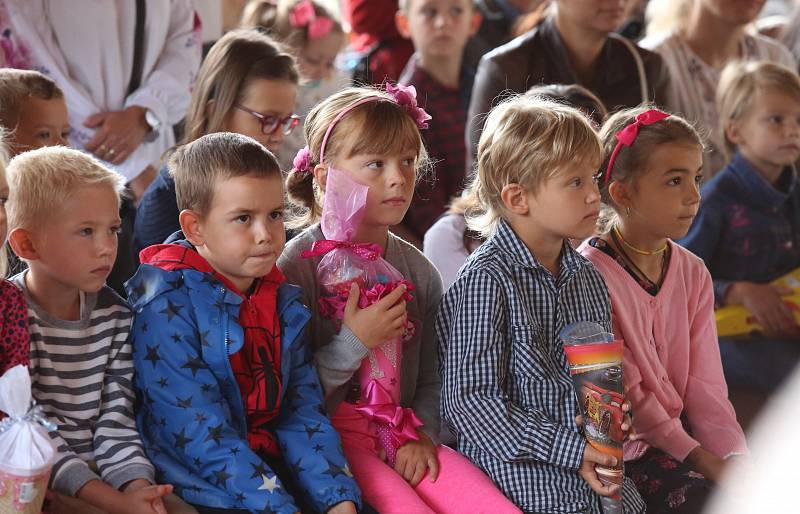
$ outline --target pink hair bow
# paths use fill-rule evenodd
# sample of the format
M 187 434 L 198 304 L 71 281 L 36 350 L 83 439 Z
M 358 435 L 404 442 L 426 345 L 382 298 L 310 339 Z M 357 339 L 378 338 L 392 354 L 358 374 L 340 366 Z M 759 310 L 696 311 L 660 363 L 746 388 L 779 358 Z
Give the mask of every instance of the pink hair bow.
M 381 255 L 381 246 L 373 243 L 354 243 L 346 241 L 322 240 L 316 240 L 313 244 L 310 250 L 303 251 L 300 256 L 305 259 L 324 255 L 338 248 L 345 248 L 350 250 L 362 259 L 373 261 L 378 259 Z
M 428 124 L 427 122 L 433 118 L 423 109 L 418 107 L 416 90 L 414 86 L 393 85 L 390 83 L 386 83 L 386 92 L 394 98 L 398 105 L 404 108 L 407 113 L 416 123 L 419 129 L 428 129 Z
M 312 39 L 323 37 L 330 33 L 334 25 L 333 20 L 327 17 L 321 16 L 317 16 L 314 6 L 311 0 L 303 0 L 296 5 L 291 11 L 289 17 L 290 24 L 296 28 L 307 28 L 309 38 Z
M 614 135 L 618 142 L 609 158 L 609 162 L 605 172 L 603 183 L 605 186 L 610 180 L 613 167 L 619 152 L 623 146 L 631 147 L 638 136 L 640 128 L 644 126 L 648 126 L 668 118 L 670 115 L 657 109 L 651 109 L 637 115 L 634 121 Z
M 404 408 L 396 404 L 387 390 L 377 380 L 372 380 L 368 384 L 364 393 L 364 401 L 365 405 L 356 407 L 356 411 L 377 424 L 379 435 L 382 441 L 387 439 L 390 444 L 385 447 L 389 464 L 393 466 L 395 462 L 397 448 L 410 441 L 419 439 L 416 429 L 424 425 L 410 408 Z
M 311 172 L 311 154 L 308 145 L 298 151 L 293 161 L 293 167 L 296 171 L 301 172 Z

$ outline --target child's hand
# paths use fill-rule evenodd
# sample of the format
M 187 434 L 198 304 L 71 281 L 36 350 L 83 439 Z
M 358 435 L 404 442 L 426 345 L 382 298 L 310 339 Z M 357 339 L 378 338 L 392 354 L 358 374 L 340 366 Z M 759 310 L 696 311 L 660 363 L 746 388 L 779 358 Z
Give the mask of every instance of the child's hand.
M 721 477 L 728 464 L 726 460 L 718 457 L 700 446 L 690 452 L 686 459 L 691 468 L 700 473 L 707 479 L 712 482 L 717 483 Z
M 354 282 L 350 288 L 348 299 L 344 311 L 344 323 L 362 343 L 366 347 L 371 349 L 379 346 L 391 339 L 401 337 L 405 331 L 406 313 L 406 301 L 401 299 L 406 290 L 406 286 L 402 284 L 377 302 L 363 309 L 358 308 L 359 286 Z
M 123 513 L 139 514 L 140 513 L 168 514 L 162 498 L 172 491 L 172 485 L 151 485 L 147 482 L 143 480 L 132 481 L 125 489 L 123 504 L 118 512 Z M 147 486 L 141 486 L 141 484 L 134 484 L 134 482 L 145 482 Z
M 624 437 L 623 442 L 636 439 L 636 433 L 633 427 L 631 405 L 629 401 L 624 401 L 621 408 L 624 414 L 623 420 L 621 426 L 621 430 L 625 433 Z
M 737 304 L 742 305 L 752 313 L 768 334 L 783 335 L 800 335 L 800 328 L 796 322 L 792 310 L 784 301 L 781 295 L 786 294 L 789 290 L 767 284 L 759 284 L 748 282 L 735 282 L 730 287 L 725 299 L 727 304 Z
M 583 457 L 583 461 L 578 471 L 579 475 L 585 480 L 595 493 L 602 496 L 614 496 L 618 491 L 620 486 L 610 484 L 605 486 L 598 477 L 595 468 L 598 465 L 612 468 L 617 465 L 617 459 L 610 455 L 605 454 L 597 450 L 590 445 L 586 444 Z
M 355 504 L 350 501 L 345 501 L 337 504 L 327 511 L 327 514 L 357 514 L 357 510 Z
M 425 473 L 426 469 L 429 469 L 429 480 L 434 483 L 438 477 L 439 469 L 436 446 L 426 434 L 418 430 L 419 440 L 415 441 L 409 441 L 397 450 L 395 466 L 395 471 L 399 474 L 413 487 L 419 484 Z

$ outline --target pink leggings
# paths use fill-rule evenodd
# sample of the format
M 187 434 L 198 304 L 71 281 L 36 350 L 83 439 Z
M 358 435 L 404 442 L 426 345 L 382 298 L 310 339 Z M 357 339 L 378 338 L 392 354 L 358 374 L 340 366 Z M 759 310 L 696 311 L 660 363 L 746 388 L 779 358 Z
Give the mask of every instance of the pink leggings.
M 436 482 L 430 482 L 426 475 L 418 485 L 412 488 L 403 477 L 381 460 L 375 450 L 362 443 L 358 444 L 348 437 L 343 437 L 344 452 L 354 476 L 362 492 L 364 500 L 382 514 L 436 514 L 489 513 L 494 514 L 521 513 L 519 509 L 501 493 L 490 479 L 467 459 L 450 448 L 443 446 L 438 446 L 439 474 Z

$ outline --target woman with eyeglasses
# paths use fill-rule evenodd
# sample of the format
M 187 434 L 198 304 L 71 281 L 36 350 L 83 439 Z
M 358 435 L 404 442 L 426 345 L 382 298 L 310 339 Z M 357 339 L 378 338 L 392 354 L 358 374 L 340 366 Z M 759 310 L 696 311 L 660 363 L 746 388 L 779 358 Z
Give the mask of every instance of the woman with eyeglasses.
M 208 133 L 228 131 L 252 137 L 277 154 L 285 137 L 298 127 L 300 119 L 294 112 L 297 96 L 299 76 L 294 58 L 283 50 L 274 40 L 255 29 L 230 31 L 218 40 L 210 50 L 198 74 L 185 124 L 184 145 Z M 163 166 L 157 177 L 146 191 L 138 208 L 135 225 L 134 241 L 137 251 L 150 245 L 162 243 L 172 234 L 180 229 L 174 181 Z

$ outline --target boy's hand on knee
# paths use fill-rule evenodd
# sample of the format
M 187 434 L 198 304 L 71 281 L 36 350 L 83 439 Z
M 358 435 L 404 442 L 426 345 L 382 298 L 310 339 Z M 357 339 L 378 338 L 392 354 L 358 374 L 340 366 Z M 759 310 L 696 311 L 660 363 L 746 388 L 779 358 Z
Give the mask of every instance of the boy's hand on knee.
M 406 313 L 406 301 L 401 298 L 406 292 L 406 286 L 402 284 L 377 302 L 363 309 L 357 307 L 360 293 L 359 286 L 352 282 L 344 312 L 344 323 L 362 343 L 366 347 L 371 349 L 379 346 L 389 340 L 401 337 L 405 331 Z
M 337 504 L 327 511 L 327 514 L 357 514 L 357 510 L 355 504 L 350 501 L 346 501 Z
M 595 468 L 598 465 L 611 468 L 617 465 L 617 459 L 610 455 L 605 454 L 597 450 L 587 443 L 584 452 L 583 461 L 578 471 L 579 475 L 585 480 L 595 493 L 602 496 L 612 496 L 618 492 L 620 486 L 614 485 L 604 485 L 598 477 Z
M 434 483 L 438 477 L 439 471 L 439 466 L 436 446 L 426 434 L 418 430 L 419 440 L 408 442 L 397 450 L 395 466 L 395 471 L 402 476 L 413 487 L 419 484 L 425 474 L 425 470 L 429 470 L 429 480 Z

